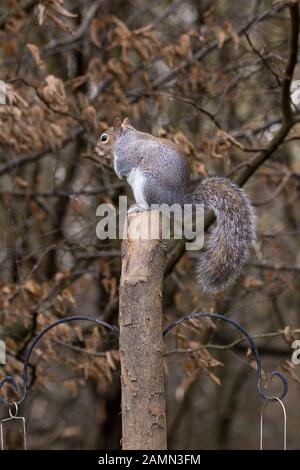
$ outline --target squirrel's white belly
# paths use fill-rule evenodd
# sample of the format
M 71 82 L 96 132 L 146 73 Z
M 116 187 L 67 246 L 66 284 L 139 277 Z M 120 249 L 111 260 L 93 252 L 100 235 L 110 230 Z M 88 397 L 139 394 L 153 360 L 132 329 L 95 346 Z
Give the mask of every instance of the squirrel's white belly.
M 127 177 L 127 180 L 133 191 L 136 203 L 140 206 L 145 209 L 148 209 L 149 207 L 145 199 L 144 192 L 145 178 L 141 171 L 137 168 L 133 168 Z

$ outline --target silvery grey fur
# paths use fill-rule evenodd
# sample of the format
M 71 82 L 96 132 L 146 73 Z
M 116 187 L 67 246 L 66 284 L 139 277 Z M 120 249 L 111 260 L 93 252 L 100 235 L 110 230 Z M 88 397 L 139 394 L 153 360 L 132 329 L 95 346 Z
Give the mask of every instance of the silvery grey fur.
M 115 171 L 120 178 L 129 176 L 131 171 L 136 168 L 142 173 L 144 182 L 143 193 L 148 206 L 152 204 L 202 204 L 216 213 L 217 225 L 210 237 L 207 249 L 200 257 L 197 263 L 197 276 L 203 287 L 208 290 L 216 291 L 224 289 L 235 279 L 248 255 L 250 245 L 255 238 L 254 213 L 249 201 L 243 190 L 226 178 L 216 177 L 205 179 L 195 190 L 190 191 L 188 185 L 188 166 L 185 158 L 180 149 L 173 142 L 155 137 L 138 131 L 131 126 L 125 126 L 116 135 L 113 143 L 114 163 Z

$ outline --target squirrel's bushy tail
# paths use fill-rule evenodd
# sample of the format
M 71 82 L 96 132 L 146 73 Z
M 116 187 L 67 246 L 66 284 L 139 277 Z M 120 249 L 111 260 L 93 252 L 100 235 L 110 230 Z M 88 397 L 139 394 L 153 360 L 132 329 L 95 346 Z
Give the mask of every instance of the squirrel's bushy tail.
M 255 230 L 254 223 L 255 219 L 254 212 L 243 190 L 227 178 L 213 177 L 205 180 L 193 191 L 192 196 L 195 203 L 203 204 L 205 208 L 211 209 L 215 212 L 217 219 L 217 226 L 213 231 L 209 239 L 207 249 L 200 257 L 197 263 L 197 272 L 198 278 L 205 289 L 213 291 L 225 289 L 235 278 L 239 273 L 241 268 L 247 257 L 250 245 L 255 238 Z

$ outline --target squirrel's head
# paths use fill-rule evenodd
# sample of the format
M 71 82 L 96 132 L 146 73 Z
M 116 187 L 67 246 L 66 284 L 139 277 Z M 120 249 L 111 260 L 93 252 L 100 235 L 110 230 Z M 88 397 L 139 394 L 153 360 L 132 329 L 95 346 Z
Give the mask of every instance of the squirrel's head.
M 118 118 L 115 119 L 112 127 L 110 127 L 105 131 L 101 134 L 97 141 L 95 148 L 95 153 L 101 158 L 109 160 L 112 158 L 114 144 L 117 138 L 122 135 L 123 132 L 130 127 L 133 127 L 130 125 L 130 121 L 127 117 L 122 121 Z

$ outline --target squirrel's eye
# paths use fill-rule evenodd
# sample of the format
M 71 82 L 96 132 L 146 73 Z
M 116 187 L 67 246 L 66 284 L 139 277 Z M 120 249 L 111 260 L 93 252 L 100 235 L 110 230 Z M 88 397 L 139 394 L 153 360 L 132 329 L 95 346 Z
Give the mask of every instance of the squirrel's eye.
M 108 141 L 108 135 L 105 133 L 102 134 L 100 139 L 102 140 L 100 141 L 104 143 Z

